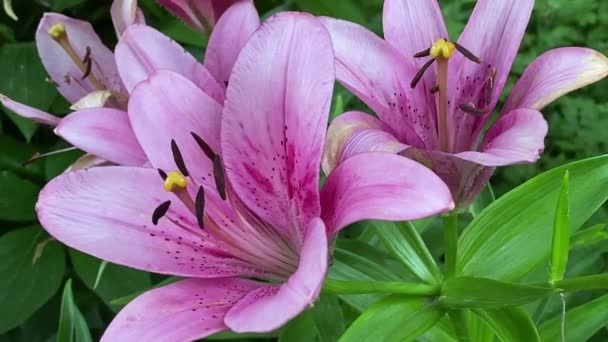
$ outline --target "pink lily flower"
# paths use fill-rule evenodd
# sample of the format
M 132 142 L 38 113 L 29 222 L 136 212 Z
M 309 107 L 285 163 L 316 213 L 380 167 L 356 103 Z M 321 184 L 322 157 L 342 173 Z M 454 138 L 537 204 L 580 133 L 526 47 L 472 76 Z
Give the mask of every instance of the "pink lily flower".
M 591 49 L 571 47 L 552 50 L 542 55 L 528 67 L 513 89 L 497 120 L 482 137 L 482 132 L 498 101 L 533 9 L 534 0 L 479 0 L 465 29 L 457 43 L 449 41 L 442 14 L 436 0 L 386 0 L 384 4 L 384 40 L 359 25 L 329 18 L 322 19 L 332 36 L 337 60 L 337 79 L 371 108 L 379 119 L 360 112 L 348 112 L 338 117 L 330 126 L 323 164 L 324 172 L 330 172 L 341 162 L 357 154 L 369 151 L 383 151 L 402 154 L 421 162 L 436 172 L 448 184 L 459 209 L 467 208 L 486 184 L 496 167 L 536 161 L 543 150 L 548 126 L 539 110 L 560 96 L 600 79 L 608 75 L 608 58 Z
M 349 159 L 336 168 L 319 191 L 319 171 L 335 75 L 332 45 L 328 32 L 317 19 L 307 14 L 285 12 L 272 17 L 256 31 L 239 55 L 229 80 L 225 103 L 223 107 L 191 80 L 178 73 L 162 70 L 135 86 L 129 101 L 128 116 L 135 135 L 153 168 L 111 166 L 67 173 L 52 180 L 42 191 L 37 206 L 38 218 L 50 234 L 67 245 L 109 261 L 144 270 L 188 278 L 143 294 L 127 305 L 115 318 L 103 336 L 102 341 L 150 340 L 161 341 L 195 340 L 226 329 L 240 332 L 267 332 L 278 328 L 313 303 L 321 289 L 328 266 L 330 247 L 338 231 L 353 222 L 364 219 L 409 220 L 452 210 L 453 206 L 448 187 L 434 173 L 416 162 L 388 153 L 367 153 Z
M 158 2 L 173 14 L 195 29 L 201 31 L 211 32 L 215 26 L 218 20 L 229 7 L 240 0 L 158 0 Z M 253 0 L 246 0 L 251 2 Z

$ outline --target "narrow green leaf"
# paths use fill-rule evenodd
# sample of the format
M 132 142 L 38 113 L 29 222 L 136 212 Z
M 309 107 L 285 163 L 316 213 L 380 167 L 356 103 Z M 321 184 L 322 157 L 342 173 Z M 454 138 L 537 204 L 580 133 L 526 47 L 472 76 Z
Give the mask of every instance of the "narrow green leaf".
M 470 205 L 468 209 L 471 214 L 474 218 L 478 216 L 482 211 L 496 200 L 492 187 L 488 184 L 482 191 L 475 201 Z
M 43 233 L 40 225 L 11 231 L 0 237 L 0 280 L 0 330 L 0 334 L 5 332 L 17 326 L 26 320 L 55 294 L 61 285 L 65 267 L 65 258 L 62 246 L 56 242 L 50 242 L 45 245 L 34 262 L 37 247 L 40 242 L 47 240 L 48 236 Z
M 553 283 L 556 281 L 563 279 L 566 269 L 568 257 L 570 237 L 569 198 L 569 174 L 567 170 L 564 175 L 560 193 L 555 214 L 551 253 L 550 274 L 550 282 Z
M 598 224 L 580 231 L 574 234 L 571 239 L 570 244 L 570 248 L 571 250 L 608 240 L 608 232 L 605 232 L 606 224 Z
M 102 261 L 99 266 L 93 287 L 94 290 L 96 290 L 98 286 L 104 271 L 109 262 L 106 261 Z
M 311 310 L 310 309 L 318 334 L 318 340 L 321 342 L 337 342 L 345 329 L 344 315 L 343 314 L 338 297 L 334 295 L 325 293 L 321 293 L 320 297 L 314 304 Z
M 466 310 L 467 315 L 466 319 L 468 334 L 470 342 L 481 342 L 494 341 L 495 332 L 480 318 L 477 315 L 473 314 L 471 310 Z
M 486 323 L 494 332 L 502 342 L 530 342 L 541 341 L 536 327 L 528 314 L 523 309 L 514 307 L 509 308 L 491 309 L 473 309 L 472 312 Z
M 566 341 L 576 342 L 581 341 L 586 341 L 599 330 L 607 324 L 608 320 L 608 295 L 604 295 L 592 301 L 567 311 L 565 326 Z M 559 341 L 561 336 L 561 314 L 542 324 L 538 329 L 543 341 Z
M 511 306 L 517 306 L 532 302 L 558 292 L 552 288 L 503 282 L 491 279 L 471 277 L 459 277 L 448 279 L 444 282 L 441 295 L 438 300 L 443 306 L 451 308 L 495 308 Z
M 92 340 L 87 323 L 82 314 L 74 302 L 71 283 L 72 283 L 70 278 L 66 283 L 64 288 L 61 307 L 58 331 L 57 332 L 57 342 L 91 342 Z
M 445 310 L 440 307 L 435 303 L 428 303 L 424 300 L 418 299 L 405 298 L 401 296 L 395 295 L 386 298 L 375 304 L 363 313 L 347 330 L 340 340 L 341 342 L 358 341 L 412 341 L 435 325 L 440 320 L 445 316 Z
M 12 19 L 16 21 L 18 20 L 18 18 L 14 12 L 13 8 L 12 7 L 12 0 L 3 0 L 3 6 L 4 10 L 8 16 Z
M 564 172 L 569 169 L 570 181 L 570 221 L 572 230 L 576 231 L 608 198 L 608 155 L 605 155 L 573 163 L 545 172 L 504 195 L 487 208 L 468 226 L 460 237 L 457 268 L 460 275 L 466 275 L 493 278 L 508 281 L 517 280 L 547 260 L 550 254 L 550 242 L 555 211 L 555 207 L 559 194 Z
M 324 285 L 324 290 L 336 294 L 358 294 L 375 293 L 398 294 L 417 296 L 431 296 L 438 295 L 440 291 L 440 286 L 427 284 L 401 282 L 365 281 L 353 281 L 335 280 L 327 278 Z
M 562 289 L 567 292 L 575 291 L 608 289 L 608 273 L 604 273 L 602 274 L 592 275 L 560 280 L 555 282 L 555 286 L 560 289 Z
M 375 233 L 379 236 L 388 251 L 408 269 L 422 281 L 433 284 L 439 284 L 442 279 L 441 273 L 431 254 L 414 226 L 411 222 L 398 223 L 394 222 L 373 221 L 369 223 L 375 228 Z

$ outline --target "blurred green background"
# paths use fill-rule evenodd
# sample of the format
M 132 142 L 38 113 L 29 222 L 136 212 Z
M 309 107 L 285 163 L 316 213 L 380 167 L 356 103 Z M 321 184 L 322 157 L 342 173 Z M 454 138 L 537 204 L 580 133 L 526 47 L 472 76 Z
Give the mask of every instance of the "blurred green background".
M 33 208 L 38 192 L 46 181 L 60 173 L 82 153 L 75 151 L 50 157 L 23 165 L 33 155 L 69 146 L 55 136 L 50 129 L 19 118 L 5 109 L 0 110 L 0 341 L 53 341 L 56 337 L 62 299 L 62 289 L 67 279 L 72 279 L 73 294 L 65 292 L 64 310 L 71 307 L 69 300 L 73 297 L 96 340 L 120 305 L 111 304 L 112 300 L 138 292 L 160 281 L 160 277 L 112 265 L 106 267 L 101 278 L 97 279 L 100 261 L 64 247 L 51 239 L 37 224 Z M 69 110 L 69 105 L 45 80 L 46 74 L 38 58 L 33 38 L 38 21 L 45 11 L 58 11 L 90 22 L 110 48 L 117 42 L 109 16 L 110 1 L 60 0 L 14 0 L 14 9 L 20 20 L 16 22 L 0 11 L 0 93 L 63 117 Z M 491 182 L 497 194 L 501 194 L 544 170 L 581 158 L 602 154 L 607 152 L 608 110 L 608 81 L 605 80 L 558 100 L 543 111 L 550 125 L 546 151 L 538 164 L 510 167 L 499 170 Z M 507 90 L 533 59 L 549 49 L 565 46 L 588 46 L 608 55 L 608 0 L 538 0 L 529 27 L 513 69 Z M 382 0 L 305 0 L 281 1 L 255 1 L 260 13 L 264 18 L 279 10 L 294 9 L 342 18 L 362 23 L 381 35 Z M 207 38 L 192 31 L 168 14 L 152 0 L 139 1 L 149 23 L 176 39 L 199 57 L 203 55 Z M 471 0 L 440 0 L 451 36 L 456 38 L 464 26 L 475 1 Z M 338 92 L 346 108 L 361 107 L 359 102 L 339 87 Z M 595 219 L 605 222 L 607 217 L 605 208 Z

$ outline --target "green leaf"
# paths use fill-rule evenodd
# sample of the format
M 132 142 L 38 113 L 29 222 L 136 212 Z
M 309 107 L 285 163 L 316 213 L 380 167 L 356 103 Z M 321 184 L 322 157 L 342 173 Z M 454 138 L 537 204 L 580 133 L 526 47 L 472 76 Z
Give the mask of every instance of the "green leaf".
M 18 20 L 18 18 L 14 12 L 13 8 L 12 7 L 12 0 L 3 0 L 3 7 L 6 14 L 12 19 L 16 21 Z
M 113 305 L 109 302 L 114 299 L 142 291 L 146 290 L 151 287 L 151 283 L 149 274 L 122 266 L 108 263 L 103 271 L 103 275 L 99 277 L 100 273 L 101 265 L 106 262 L 74 250 L 70 249 L 69 254 L 76 273 L 86 286 L 102 298 L 104 302 L 110 306 L 114 311 L 118 311 L 121 305 Z M 99 284 L 96 285 L 97 279 Z
M 314 304 L 311 310 L 310 309 L 318 334 L 318 340 L 321 342 L 334 342 L 338 340 L 345 330 L 344 316 L 337 296 L 325 293 L 321 293 L 320 297 Z
M 581 341 L 586 341 L 599 330 L 607 324 L 608 320 L 608 295 L 604 295 L 590 302 L 567 311 L 565 319 L 566 319 L 565 325 L 566 341 L 576 342 Z M 557 316 L 541 325 L 539 331 L 543 341 L 559 341 L 561 336 L 561 314 Z
M 10 171 L 17 175 L 29 178 L 43 179 L 43 175 L 42 168 L 40 163 L 30 163 L 25 166 L 21 164 L 33 156 L 36 150 L 33 146 L 16 140 L 6 135 L 0 135 L 0 170 Z
M 391 282 L 381 281 L 356 281 L 335 280 L 327 278 L 325 282 L 324 289 L 329 292 L 337 294 L 358 294 L 375 293 L 398 294 L 417 296 L 426 296 L 428 297 L 438 295 L 440 291 L 440 286 L 427 284 L 401 282 L 395 281 Z
M 47 74 L 39 59 L 35 45 L 32 43 L 16 43 L 14 44 L 7 44 L 0 48 L 0 76 L 0 93 L 12 98 L 13 100 L 21 102 L 44 111 L 48 110 L 57 95 L 56 91 L 52 85 L 45 81 Z M 10 113 L 9 117 L 17 126 L 29 142 L 35 131 L 38 125 L 29 120 L 19 117 L 15 114 L 5 109 L 6 113 Z
M 57 342 L 90 342 L 92 340 L 87 323 L 82 314 L 74 302 L 72 290 L 72 282 L 70 278 L 66 283 L 64 288 L 61 307 L 59 325 L 57 333 Z
M 606 201 L 608 194 L 608 155 L 572 163 L 552 170 L 536 177 L 504 195 L 482 212 L 465 230 L 459 240 L 459 248 L 457 269 L 460 275 L 469 275 L 507 280 L 517 280 L 548 259 L 550 252 L 550 242 L 556 203 L 559 195 L 564 172 L 569 169 L 570 179 L 570 223 L 574 232 Z
M 608 232 L 605 232 L 606 224 L 598 224 L 580 231 L 574 234 L 571 239 L 570 244 L 570 250 L 575 249 L 602 242 L 608 240 Z
M 104 260 L 104 261 L 101 262 L 98 268 L 97 274 L 95 280 L 93 287 L 94 290 L 96 290 L 98 286 L 102 276 L 108 264 L 108 262 Z
M 567 170 L 564 175 L 555 215 L 551 252 L 550 275 L 550 282 L 553 283 L 556 281 L 563 279 L 566 269 L 569 251 L 570 233 L 569 204 L 569 174 Z
M 49 7 L 54 11 L 60 12 L 73 7 L 77 5 L 81 4 L 85 2 L 85 0 L 49 0 L 48 3 Z
M 373 221 L 369 223 L 375 228 L 375 233 L 379 236 L 388 251 L 408 269 L 422 281 L 433 284 L 439 284 L 442 279 L 441 273 L 431 254 L 414 226 L 411 222 L 398 223 L 394 222 Z
M 440 320 L 444 317 L 446 311 L 435 303 L 427 303 L 426 300 L 406 298 L 397 295 L 386 298 L 375 304 L 363 313 L 347 330 L 340 340 L 342 342 L 357 341 L 412 341 L 435 325 Z
M 279 335 L 278 342 L 302 342 L 315 341 L 318 336 L 318 332 L 315 327 L 314 317 L 310 311 L 305 311 L 289 322 Z
M 443 305 L 450 308 L 494 308 L 510 306 L 517 306 L 532 302 L 558 292 L 552 288 L 503 282 L 486 278 L 466 277 L 447 278 L 442 287 L 442 293 L 438 301 Z
M 510 308 L 490 309 L 473 309 L 472 312 L 486 323 L 494 332 L 502 342 L 518 342 L 523 341 L 528 342 L 541 341 L 536 327 L 528 314 L 523 309 L 515 307 Z
M 328 16 L 351 21 L 361 24 L 366 24 L 366 19 L 363 10 L 360 6 L 357 1 L 351 0 L 334 0 L 330 2 L 323 0 L 294 0 L 300 10 L 311 13 L 317 16 Z
M 21 178 L 7 171 L 0 171 L 0 189 L 2 189 L 2 196 L 0 196 L 0 220 L 23 222 L 24 221 L 34 221 L 36 217 L 34 209 L 40 189 L 38 185 L 27 180 Z
M 480 318 L 477 315 L 473 314 L 471 310 L 466 310 L 467 315 L 466 318 L 468 336 L 471 342 L 482 342 L 493 341 L 495 334 L 493 330 Z
M 475 201 L 470 205 L 468 209 L 473 217 L 477 217 L 482 211 L 496 200 L 492 187 L 488 184 L 482 191 Z
M 39 225 L 10 231 L 0 238 L 0 280 L 0 318 L 0 334 L 21 324 L 52 297 L 60 287 L 65 267 L 65 259 L 62 245 L 56 242 L 48 242 L 46 236 Z M 38 249 L 39 256 L 35 258 L 37 248 L 41 243 L 45 245 L 42 250 Z
M 591 290 L 608 289 L 608 273 L 602 273 L 604 274 L 599 274 L 560 280 L 555 282 L 555 286 L 560 289 L 562 289 L 567 292 L 572 291 Z

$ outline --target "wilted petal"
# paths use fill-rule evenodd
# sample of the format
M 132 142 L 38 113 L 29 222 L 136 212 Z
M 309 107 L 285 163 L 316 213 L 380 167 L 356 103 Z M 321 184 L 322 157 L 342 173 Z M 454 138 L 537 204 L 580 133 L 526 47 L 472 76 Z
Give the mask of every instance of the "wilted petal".
M 105 332 L 101 340 L 110 342 L 119 341 L 194 341 L 226 329 L 224 322 L 224 316 L 236 301 L 262 284 L 248 280 L 236 278 L 221 278 L 219 279 L 192 279 L 182 280 L 169 285 L 148 291 L 135 299 L 119 312 Z
M 381 151 L 383 152 L 398 153 L 410 147 L 398 141 L 394 136 L 392 129 L 376 118 L 363 112 L 353 112 L 355 111 L 342 114 L 332 121 L 328 130 L 322 164 L 323 171 L 327 175 L 340 163 L 348 158 L 360 153 Z
M 330 235 L 352 223 L 365 219 L 398 220 L 412 220 L 430 216 L 451 210 L 454 206 L 448 187 L 443 183 L 441 179 L 425 166 L 402 156 L 381 152 L 371 152 L 356 155 L 342 162 L 329 176 L 321 192 L 322 216 L 327 226 Z
M 158 31 L 148 26 L 140 25 L 133 25 L 127 29 L 116 47 L 116 57 L 120 74 L 129 92 L 132 92 L 137 84 L 147 79 L 158 70 L 168 70 L 180 74 L 189 79 L 221 105 L 224 99 L 224 90 L 207 69 L 182 47 L 170 38 Z
M 220 126 L 222 106 L 208 96 L 193 83 L 179 74 L 167 71 L 159 71 L 147 80 L 140 83 L 132 93 L 129 103 L 129 117 L 135 134 L 147 156 L 152 166 L 166 170 L 177 170 L 171 148 L 171 140 L 175 140 L 183 156 L 186 165 L 195 180 L 211 186 L 214 182 L 212 177 L 213 167 L 212 161 L 207 158 L 190 133 L 194 132 L 200 136 L 215 152 L 219 154 Z
M 121 36 L 128 27 L 133 24 L 145 24 L 145 19 L 142 11 L 138 8 L 137 4 L 137 0 L 114 0 L 114 1 L 111 7 L 111 15 L 116 34 L 119 39 Z
M 55 13 L 48 13 L 43 16 L 36 33 L 36 42 L 40 57 L 50 77 L 57 86 L 58 91 L 70 102 L 74 103 L 93 91 L 100 90 L 108 90 L 116 94 L 124 95 L 125 91 L 118 73 L 113 54 L 102 42 L 88 22 L 74 19 Z M 91 49 L 90 57 L 92 61 L 91 74 L 100 82 L 104 89 L 100 89 L 91 82 L 90 78 L 82 79 L 84 72 L 58 43 L 50 37 L 48 31 L 50 27 L 59 23 L 64 24 L 69 42 L 80 59 L 84 59 L 87 47 Z
M 209 39 L 205 55 L 204 65 L 220 84 L 227 84 L 233 67 L 238 55 L 249 38 L 260 25 L 259 16 L 252 1 L 240 1 L 229 8 L 219 20 Z
M 235 259 L 217 246 L 209 235 L 200 230 L 192 213 L 172 194 L 163 190 L 163 181 L 155 169 L 107 166 L 66 173 L 50 181 L 41 192 L 36 208 L 41 225 L 56 239 L 73 248 L 111 262 L 156 273 L 209 278 L 239 275 L 261 275 L 247 262 Z M 172 201 L 169 211 L 155 226 L 152 222 L 152 214 L 159 205 L 168 200 Z
M 503 109 L 503 114 L 518 108 L 528 108 L 540 110 L 559 97 L 563 95 L 604 78 L 608 75 L 608 58 L 600 53 L 591 49 L 585 48 L 569 47 L 551 50 L 538 57 L 525 71 L 513 89 Z
M 275 16 L 265 22 L 245 46 L 236 63 L 229 83 L 223 115 L 221 143 L 226 173 L 236 192 L 243 202 L 260 217 L 284 233 L 292 229 L 295 221 L 304 223 L 320 214 L 318 191 L 319 170 L 334 81 L 334 62 L 330 38 L 325 29 L 313 16 L 301 13 L 287 12 Z
M 87 169 L 92 167 L 101 166 L 107 166 L 111 164 L 107 161 L 94 155 L 90 154 L 85 154 L 77 159 L 73 164 L 64 171 L 64 173 L 81 170 Z
M 315 218 L 310 222 L 301 249 L 298 270 L 283 284 L 263 287 L 253 291 L 237 302 L 233 308 L 226 314 L 225 323 L 230 329 L 236 332 L 267 332 L 277 329 L 306 309 L 315 301 L 322 287 L 328 265 L 328 244 L 325 226 L 320 218 Z
M 433 148 L 436 142 L 435 115 L 435 104 L 431 94 L 425 91 L 423 86 L 412 89 L 410 83 L 418 70 L 411 64 L 406 62 L 404 58 L 397 50 L 370 31 L 359 25 L 345 21 L 328 18 L 320 18 L 330 32 L 336 57 L 336 78 L 347 88 L 356 95 L 381 117 L 379 118 L 394 130 L 399 140 L 409 145 L 420 147 Z
M 517 109 L 501 117 L 488 131 L 479 152 L 473 151 L 462 152 L 454 155 L 456 157 L 483 165 L 492 167 L 523 163 L 531 163 L 536 161 L 544 149 L 544 139 L 548 130 L 548 125 L 540 112 L 530 109 Z
M 107 101 L 112 95 L 112 93 L 106 90 L 99 91 L 95 91 L 86 95 L 86 96 L 79 100 L 70 107 L 70 109 L 75 111 L 80 110 L 92 108 L 100 108 L 104 106 Z
M 55 126 L 59 123 L 61 119 L 41 110 L 34 108 L 12 100 L 4 95 L 0 94 L 0 103 L 5 107 L 20 116 L 31 120 L 40 123 L 52 126 Z
M 133 132 L 126 112 L 109 108 L 95 108 L 75 112 L 65 117 L 55 129 L 55 133 L 82 150 L 117 164 L 132 166 L 141 166 L 146 162 L 147 158 Z

